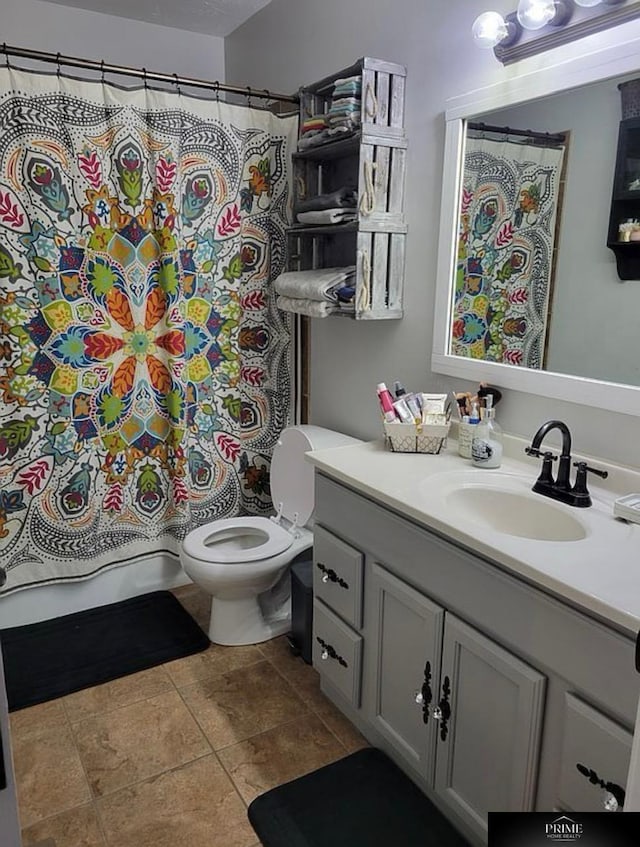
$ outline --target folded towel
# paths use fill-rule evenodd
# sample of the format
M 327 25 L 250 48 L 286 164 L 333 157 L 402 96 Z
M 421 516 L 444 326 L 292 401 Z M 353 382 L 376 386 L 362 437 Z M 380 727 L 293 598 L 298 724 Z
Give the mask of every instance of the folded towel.
M 334 85 L 336 86 L 353 83 L 361 84 L 362 79 L 361 75 L 353 75 L 349 77 L 343 78 L 339 78 L 335 80 Z
M 337 298 L 337 291 L 352 281 L 355 271 L 355 266 L 287 272 L 280 275 L 274 282 L 274 287 L 277 294 L 290 298 L 300 298 L 306 300 L 335 302 Z
M 346 97 L 332 98 L 331 107 L 344 106 L 361 106 L 361 99 L 358 97 L 348 96 L 344 96 Z
M 278 296 L 276 300 L 276 306 L 282 310 L 312 317 L 325 317 L 337 311 L 336 306 L 332 303 L 282 296 Z
M 337 291 L 337 297 L 339 304 L 341 307 L 352 302 L 355 295 L 355 287 L 351 285 L 346 285 Z
M 341 188 L 328 194 L 322 194 L 302 200 L 297 201 L 295 208 L 296 213 L 329 209 L 334 209 L 342 207 L 347 208 L 356 208 L 358 196 L 356 189 L 345 187 Z
M 297 213 L 297 219 L 301 224 L 322 225 L 342 223 L 353 221 L 357 219 L 357 211 L 352 208 L 342 208 L 337 208 L 314 211 L 305 211 Z
M 352 96 L 356 97 L 361 95 L 361 85 L 354 83 L 345 83 L 347 84 L 336 85 L 333 90 L 332 96 L 335 100 L 339 97 Z

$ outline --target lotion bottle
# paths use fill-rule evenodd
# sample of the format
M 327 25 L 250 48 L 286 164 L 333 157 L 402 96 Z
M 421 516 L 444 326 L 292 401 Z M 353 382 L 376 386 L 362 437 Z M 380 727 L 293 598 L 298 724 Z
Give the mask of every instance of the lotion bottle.
M 500 467 L 503 453 L 502 436 L 502 431 L 495 418 L 495 411 L 492 406 L 493 398 L 487 395 L 486 404 L 481 421 L 477 424 L 472 441 L 471 452 L 472 463 L 476 466 L 491 469 Z

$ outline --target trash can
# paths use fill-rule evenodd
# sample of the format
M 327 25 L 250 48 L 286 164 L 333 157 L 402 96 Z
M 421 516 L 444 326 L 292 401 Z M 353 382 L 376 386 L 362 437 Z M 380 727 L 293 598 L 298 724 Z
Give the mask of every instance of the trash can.
M 308 550 L 291 566 L 291 632 L 288 638 L 292 650 L 296 655 L 300 655 L 307 664 L 312 664 L 312 635 L 313 613 L 313 564 L 312 551 Z

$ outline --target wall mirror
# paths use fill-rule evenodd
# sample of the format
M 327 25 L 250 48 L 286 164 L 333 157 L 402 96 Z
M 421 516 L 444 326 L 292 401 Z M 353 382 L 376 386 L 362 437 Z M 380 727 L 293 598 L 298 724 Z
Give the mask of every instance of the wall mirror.
M 640 416 L 640 281 L 620 281 L 607 238 L 621 111 L 619 84 L 640 77 L 639 37 L 628 40 L 506 82 L 455 98 L 447 103 L 445 156 L 432 363 L 433 371 L 580 403 Z M 505 280 L 504 296 L 494 294 L 490 304 L 482 293 L 489 265 L 493 280 Z M 515 217 L 499 192 L 486 186 L 497 172 L 499 184 L 518 199 Z M 492 321 L 509 335 L 496 346 L 490 331 Z M 528 277 L 516 273 L 526 263 L 531 271 Z M 528 165 L 524 168 L 517 163 L 519 155 Z M 523 176 L 527 178 L 521 187 L 515 179 Z

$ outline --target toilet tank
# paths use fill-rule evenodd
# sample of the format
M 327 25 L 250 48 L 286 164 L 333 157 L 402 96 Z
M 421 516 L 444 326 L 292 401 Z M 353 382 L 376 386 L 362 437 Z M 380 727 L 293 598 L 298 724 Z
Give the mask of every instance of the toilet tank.
M 283 430 L 273 452 L 270 475 L 271 496 L 276 510 L 282 505 L 282 515 L 293 523 L 295 513 L 299 514 L 297 521 L 299 526 L 307 525 L 312 517 L 314 506 L 314 468 L 303 456 L 309 451 L 362 443 L 360 440 L 337 432 L 313 425 L 297 425 Z

